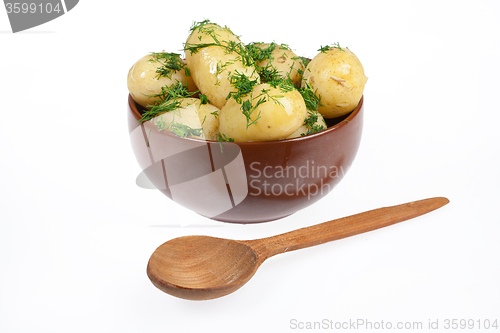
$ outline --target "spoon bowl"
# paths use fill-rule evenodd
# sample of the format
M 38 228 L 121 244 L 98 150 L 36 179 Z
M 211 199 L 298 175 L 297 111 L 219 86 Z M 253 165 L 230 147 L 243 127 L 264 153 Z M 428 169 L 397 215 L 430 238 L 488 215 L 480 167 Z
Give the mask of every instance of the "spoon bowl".
M 176 297 L 192 300 L 204 300 L 222 297 L 235 291 L 245 284 L 255 273 L 260 265 L 268 258 L 277 254 L 308 247 L 378 229 L 422 215 L 445 205 L 450 201 L 443 197 L 436 197 L 412 202 L 395 206 L 381 208 L 315 225 L 275 236 L 260 239 L 239 241 L 205 236 L 187 236 L 173 239 L 165 243 L 156 249 L 150 258 L 147 269 L 148 276 L 154 285 L 161 290 Z
M 252 277 L 260 264 L 257 253 L 249 246 L 242 242 L 206 236 L 187 236 L 176 238 L 161 245 L 152 255 L 149 262 L 147 272 L 150 279 L 156 287 L 165 292 L 178 297 L 196 300 L 201 300 L 215 298 L 234 292 Z

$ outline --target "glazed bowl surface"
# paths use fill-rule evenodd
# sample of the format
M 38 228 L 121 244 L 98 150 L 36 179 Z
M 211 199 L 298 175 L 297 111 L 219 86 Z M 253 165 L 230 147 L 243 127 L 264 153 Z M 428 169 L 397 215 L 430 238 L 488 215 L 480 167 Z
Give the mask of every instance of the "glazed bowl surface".
M 362 132 L 364 108 L 362 98 L 355 110 L 346 116 L 335 119 L 326 119 L 328 125 L 327 129 L 317 133 L 298 138 L 266 142 L 221 142 L 179 137 L 168 131 L 158 131 L 157 127 L 150 122 L 139 123 L 142 110 L 129 95 L 127 112 L 130 138 L 132 147 L 137 160 L 145 175 L 154 186 L 173 201 L 206 217 L 220 221 L 236 223 L 253 223 L 277 220 L 292 214 L 314 203 L 326 195 L 340 182 L 353 162 L 359 147 Z

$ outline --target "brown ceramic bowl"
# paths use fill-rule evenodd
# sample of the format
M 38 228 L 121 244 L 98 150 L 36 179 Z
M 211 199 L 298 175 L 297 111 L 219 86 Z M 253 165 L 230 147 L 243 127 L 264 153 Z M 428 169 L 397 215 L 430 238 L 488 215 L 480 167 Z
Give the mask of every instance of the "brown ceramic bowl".
M 363 120 L 363 97 L 355 110 L 343 118 L 326 120 L 329 126 L 326 130 L 305 137 L 267 142 L 254 142 L 222 143 L 191 138 L 181 138 L 167 131 L 159 132 L 154 125 L 149 122 L 139 124 L 142 109 L 128 96 L 128 120 L 131 143 L 138 162 L 147 177 L 161 192 L 174 201 L 202 215 L 215 220 L 238 223 L 250 223 L 270 221 L 282 218 L 308 206 L 320 199 L 333 189 L 340 181 L 353 162 L 360 143 Z

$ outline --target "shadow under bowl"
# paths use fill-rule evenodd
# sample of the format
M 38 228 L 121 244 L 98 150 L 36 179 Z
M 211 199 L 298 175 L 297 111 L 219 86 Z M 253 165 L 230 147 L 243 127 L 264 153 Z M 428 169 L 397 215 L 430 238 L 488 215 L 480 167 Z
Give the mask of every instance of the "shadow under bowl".
M 360 143 L 363 123 L 363 98 L 351 113 L 341 118 L 327 119 L 328 128 L 320 132 L 298 138 L 264 142 L 221 142 L 179 137 L 168 131 L 160 131 L 150 122 L 139 123 L 143 109 L 135 103 L 129 94 L 128 101 L 128 121 L 131 144 L 137 160 L 145 175 L 154 186 L 172 200 L 206 217 L 220 221 L 236 223 L 256 223 L 276 220 L 292 214 L 314 203 L 330 192 L 342 179 L 354 160 Z

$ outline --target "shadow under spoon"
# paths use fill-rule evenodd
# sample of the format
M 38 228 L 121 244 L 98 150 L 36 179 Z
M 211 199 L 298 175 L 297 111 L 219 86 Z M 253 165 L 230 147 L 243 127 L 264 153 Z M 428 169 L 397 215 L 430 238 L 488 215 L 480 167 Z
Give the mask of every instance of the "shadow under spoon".
M 443 197 L 436 197 L 389 207 L 385 207 L 307 227 L 271 237 L 252 240 L 233 240 L 204 236 L 186 236 L 173 239 L 159 246 L 151 256 L 147 269 L 148 276 L 154 285 L 161 290 L 176 297 L 192 300 L 204 300 L 218 298 L 234 292 L 246 283 L 255 273 L 261 264 L 268 258 L 278 254 L 312 246 L 335 240 L 344 238 L 381 228 L 419 216 L 439 208 L 447 204 L 449 200 Z

